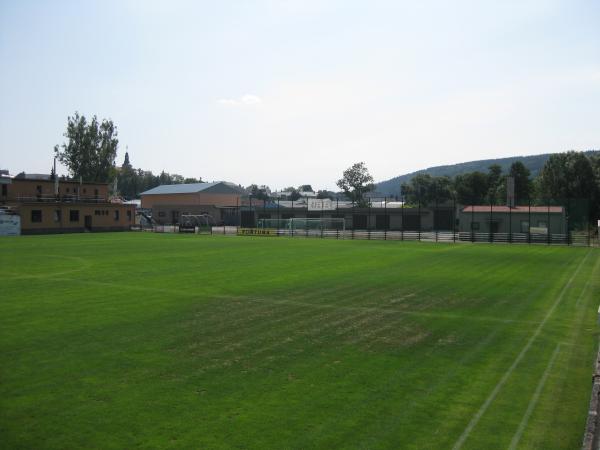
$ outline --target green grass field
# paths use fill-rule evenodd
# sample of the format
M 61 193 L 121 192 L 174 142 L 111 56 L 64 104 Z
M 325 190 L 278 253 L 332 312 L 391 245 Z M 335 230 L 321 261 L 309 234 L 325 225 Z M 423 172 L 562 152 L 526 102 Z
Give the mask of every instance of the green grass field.
M 600 253 L 597 249 L 510 245 L 445 244 L 122 233 L 0 238 L 0 448 L 225 448 L 502 449 L 511 448 L 574 449 L 581 445 L 591 388 L 591 378 L 598 342 L 597 309 L 600 296 Z

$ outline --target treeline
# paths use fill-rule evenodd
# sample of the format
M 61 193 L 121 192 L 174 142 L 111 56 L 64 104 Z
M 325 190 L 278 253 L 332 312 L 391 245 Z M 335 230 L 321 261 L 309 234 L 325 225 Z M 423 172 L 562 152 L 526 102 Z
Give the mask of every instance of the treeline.
M 274 198 L 268 185 L 260 185 L 252 184 L 244 189 L 256 199 L 268 201 Z M 305 184 L 298 187 L 290 186 L 282 189 L 281 192 L 287 192 L 286 199 L 288 200 L 295 201 L 301 198 L 303 193 L 308 192 L 315 192 L 310 184 Z M 343 198 L 343 193 L 324 190 L 318 190 L 316 193 L 316 199 L 330 199 Z
M 128 153 L 126 151 L 124 161 L 120 168 L 116 168 L 117 188 L 119 195 L 127 200 L 131 199 L 138 198 L 140 193 L 161 185 L 166 185 L 188 183 L 198 183 L 203 182 L 201 178 L 187 178 L 177 174 L 170 174 L 163 171 L 158 175 L 154 175 L 151 171 L 133 168 L 130 162 Z
M 550 155 L 536 177 L 532 177 L 529 169 L 520 161 L 513 162 L 506 173 L 501 166 L 496 164 L 489 166 L 487 172 L 475 171 L 454 176 L 432 176 L 428 174 L 418 174 L 409 181 L 401 185 L 402 194 L 406 202 L 415 204 L 419 202 L 423 204 L 441 203 L 455 199 L 456 203 L 477 205 L 486 204 L 505 204 L 507 199 L 506 178 L 511 175 L 514 179 L 514 190 L 516 204 L 557 202 L 566 199 L 588 200 L 591 213 L 600 214 L 600 154 L 588 154 L 581 152 L 570 151 Z

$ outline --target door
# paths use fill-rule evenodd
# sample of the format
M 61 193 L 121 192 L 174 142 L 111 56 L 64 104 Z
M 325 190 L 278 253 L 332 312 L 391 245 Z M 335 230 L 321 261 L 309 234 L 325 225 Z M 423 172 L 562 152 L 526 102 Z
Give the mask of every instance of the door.
M 92 231 L 92 216 L 90 215 L 86 215 L 84 218 L 84 225 L 86 230 L 88 231 Z

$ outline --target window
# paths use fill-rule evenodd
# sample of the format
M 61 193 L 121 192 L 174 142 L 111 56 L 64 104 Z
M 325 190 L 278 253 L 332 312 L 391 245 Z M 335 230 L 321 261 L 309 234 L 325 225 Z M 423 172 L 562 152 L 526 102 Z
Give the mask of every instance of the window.
M 70 212 L 69 216 L 70 222 L 79 222 L 79 210 L 70 210 Z
M 36 191 L 38 195 L 41 195 L 42 191 L 42 187 L 41 185 L 37 185 L 36 187 Z
M 7 196 L 7 186 L 6 184 L 2 184 L 2 196 Z
M 529 231 L 529 222 L 527 221 L 522 220 L 520 223 L 520 229 L 521 233 L 528 233 Z
M 472 222 L 471 225 L 471 229 L 474 231 L 480 230 L 480 223 L 478 222 Z
M 547 228 L 547 222 L 545 221 L 538 221 L 538 227 L 543 228 Z
M 83 188 L 83 192 L 85 195 L 86 191 L 86 188 Z
M 163 211 L 159 211 L 158 213 L 158 217 L 164 218 L 166 215 L 167 214 Z
M 114 220 L 117 221 L 119 220 L 120 213 L 118 209 L 117 209 L 115 210 L 114 211 Z
M 54 210 L 54 214 L 53 216 L 54 222 L 60 222 L 61 220 L 61 210 L 57 209 L 58 210 Z
M 98 189 L 94 189 L 94 195 L 97 199 L 98 195 Z
M 131 210 L 127 210 L 127 215 L 128 221 L 131 221 L 132 217 L 132 213 Z
M 31 222 L 34 223 L 41 223 L 42 221 L 42 211 L 40 210 L 32 210 L 31 213 Z

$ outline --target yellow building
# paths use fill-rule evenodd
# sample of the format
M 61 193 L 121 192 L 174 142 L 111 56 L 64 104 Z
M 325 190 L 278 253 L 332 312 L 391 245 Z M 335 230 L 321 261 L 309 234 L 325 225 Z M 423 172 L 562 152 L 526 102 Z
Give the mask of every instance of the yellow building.
M 109 201 L 108 183 L 92 183 L 63 179 L 55 180 L 49 175 L 29 174 L 20 174 L 14 177 L 1 176 L 0 185 L 0 205 L 8 207 L 17 212 L 21 219 L 21 234 L 39 234 L 96 231 L 118 231 L 129 230 L 135 219 L 135 206 Z
M 141 208 L 147 210 L 151 210 L 153 219 L 160 224 L 179 224 L 181 216 L 190 215 L 205 215 L 210 218 L 211 224 L 221 224 L 232 225 L 236 224 L 238 209 L 241 203 L 241 197 L 244 193 L 243 189 L 230 182 L 214 182 L 210 183 L 203 183 L 162 185 L 141 193 Z

